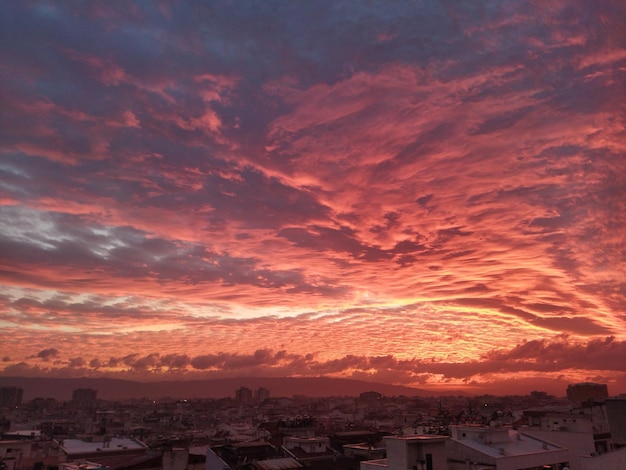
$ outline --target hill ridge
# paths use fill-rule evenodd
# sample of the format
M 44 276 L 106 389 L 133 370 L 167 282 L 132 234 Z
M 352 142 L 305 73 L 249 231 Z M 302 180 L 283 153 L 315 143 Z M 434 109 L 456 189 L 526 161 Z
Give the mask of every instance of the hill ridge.
M 314 397 L 333 396 L 357 396 L 364 391 L 375 391 L 386 396 L 426 396 L 432 394 L 424 390 L 405 386 L 329 377 L 244 377 L 213 379 L 167 380 L 143 382 L 125 379 L 100 377 L 64 378 L 36 377 L 0 377 L 0 386 L 18 386 L 24 390 L 24 402 L 36 397 L 51 398 L 59 400 L 70 400 L 74 389 L 81 388 L 92 388 L 98 391 L 98 398 L 109 400 L 140 398 L 158 399 L 167 397 L 180 399 L 187 398 L 221 398 L 234 397 L 235 390 L 242 386 L 253 389 L 268 388 L 272 397 L 288 397 L 299 395 Z

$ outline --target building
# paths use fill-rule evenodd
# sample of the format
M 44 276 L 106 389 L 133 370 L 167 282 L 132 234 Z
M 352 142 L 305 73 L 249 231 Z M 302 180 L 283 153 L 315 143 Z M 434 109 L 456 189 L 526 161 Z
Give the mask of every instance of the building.
M 74 389 L 72 395 L 72 400 L 71 400 L 74 405 L 85 407 L 90 407 L 95 405 L 97 401 L 97 391 L 93 389 L 87 388 Z
M 530 395 L 531 397 L 532 398 L 536 400 L 544 400 L 549 398 L 549 396 L 547 392 L 541 391 L 531 391 Z
M 6 386 L 0 388 L 0 408 L 14 408 L 20 405 L 22 401 L 23 395 L 23 389 L 18 387 Z
M 576 402 L 582 402 L 592 400 L 603 400 L 609 397 L 607 384 L 601 384 L 588 382 L 568 385 L 566 393 L 567 393 L 567 399 Z
M 174 447 L 166 446 L 162 451 L 161 461 L 155 463 L 160 464 L 159 468 L 162 470 L 206 470 L 207 466 L 207 460 L 204 452 L 197 453 L 186 447 Z M 150 462 L 146 461 L 142 462 L 138 462 L 137 468 L 144 470 L 150 467 L 149 466 L 154 460 Z M 223 467 L 218 470 L 225 470 Z
M 568 466 L 567 452 L 565 448 L 523 434 L 508 428 L 475 426 L 452 426 L 451 430 L 452 436 L 421 435 L 405 436 L 385 436 L 387 458 L 361 462 L 360 470 L 562 470 Z
M 415 436 L 388 436 L 384 438 L 387 455 L 387 459 L 382 459 L 366 461 L 360 463 L 360 470 L 448 470 L 446 442 L 449 438 L 447 436 L 413 435 Z
M 207 448 L 206 453 L 206 459 L 205 470 L 231 470 L 231 467 L 219 456 L 210 448 Z
M 95 462 L 85 461 L 79 461 L 81 462 L 62 463 L 59 468 L 59 470 L 107 470 L 110 468 Z
M 287 455 L 306 467 L 322 467 L 326 468 L 337 460 L 338 453 L 332 450 L 330 447 L 329 439 L 326 437 L 300 437 L 288 436 L 284 438 L 284 442 L 282 449 Z
M 372 445 L 364 443 L 360 444 L 348 444 L 343 446 L 343 456 L 359 461 L 378 460 L 386 458 L 386 447 L 383 445 Z
M 58 447 L 51 441 L 41 439 L 41 435 L 36 433 L 28 431 L 23 433 L 16 432 L 4 437 L 0 442 L 0 469 L 4 468 L 9 469 L 32 469 L 38 461 L 46 465 L 56 465 L 58 462 Z
M 356 430 L 352 431 L 344 431 L 338 432 L 330 436 L 330 445 L 335 450 L 343 453 L 346 445 L 361 445 L 359 444 L 373 445 L 377 444 L 381 439 L 381 435 L 376 432 L 365 430 Z
M 606 411 L 612 442 L 615 447 L 626 447 L 626 397 L 620 397 L 616 398 L 610 398 L 605 401 Z
M 524 433 L 539 439 L 545 440 L 568 449 L 568 461 L 573 469 L 583 468 L 583 461 L 594 455 L 602 454 L 608 452 L 612 446 L 606 403 L 585 402 L 583 407 L 549 407 L 524 410 L 524 416 L 529 424 L 522 429 Z
M 374 402 L 378 401 L 382 399 L 382 394 L 378 392 L 372 391 L 368 391 L 360 393 L 359 398 L 364 401 L 370 402 Z
M 218 455 L 209 447 L 208 447 L 206 451 L 206 465 L 205 470 L 231 470 L 230 466 Z
M 315 421 L 309 416 L 303 416 L 292 419 L 286 420 L 278 422 L 278 433 L 284 436 L 303 437 L 315 437 Z
M 270 398 L 270 393 L 269 389 L 262 387 L 261 387 L 256 390 L 254 395 L 256 400 L 259 402 L 263 402 L 265 400 Z
M 518 431 L 504 427 L 468 426 L 451 426 L 451 437 L 447 443 L 448 470 L 484 469 L 497 470 L 514 470 L 525 469 L 532 470 L 561 470 L 569 466 L 567 449 L 563 447 Z
M 59 463 L 83 460 L 92 461 L 105 466 L 111 462 L 125 461 L 129 462 L 138 458 L 144 458 L 148 453 L 148 447 L 142 442 L 135 439 L 116 437 L 104 437 L 100 440 L 94 437 L 90 440 L 72 439 L 66 439 L 58 441 L 60 450 Z
M 625 448 L 621 448 L 614 451 L 599 455 L 587 456 L 581 457 L 580 463 L 576 467 L 572 466 L 572 470 L 611 470 L 626 469 L 626 446 Z
M 279 455 L 276 448 L 269 443 L 263 440 L 256 440 L 243 442 L 231 443 L 225 445 L 219 449 L 218 456 L 224 460 L 230 468 L 238 467 L 245 464 L 249 464 L 258 460 L 265 460 L 278 457 Z
M 247 403 L 251 402 L 253 397 L 252 390 L 246 387 L 241 387 L 235 391 L 235 400 L 240 403 Z
M 277 458 L 265 460 L 256 461 L 252 463 L 253 468 L 257 470 L 298 470 L 304 466 L 298 462 L 294 459 L 290 457 L 284 457 L 282 458 Z

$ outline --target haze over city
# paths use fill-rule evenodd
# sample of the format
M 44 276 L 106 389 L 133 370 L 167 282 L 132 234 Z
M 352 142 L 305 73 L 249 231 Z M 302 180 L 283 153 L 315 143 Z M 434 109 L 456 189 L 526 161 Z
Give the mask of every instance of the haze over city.
M 624 128 L 626 93 L 626 3 L 619 1 L 462 1 L 412 1 L 0 2 L 0 377 L 106 377 L 144 381 L 247 377 L 334 377 L 406 386 L 439 392 L 504 393 L 546 390 L 563 396 L 567 384 L 587 381 L 607 384 L 611 394 L 626 393 L 626 134 Z

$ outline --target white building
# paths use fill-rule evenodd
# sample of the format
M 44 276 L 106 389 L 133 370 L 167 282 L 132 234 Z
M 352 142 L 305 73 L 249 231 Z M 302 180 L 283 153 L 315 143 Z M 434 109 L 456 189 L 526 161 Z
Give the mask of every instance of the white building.
M 569 409 L 533 409 L 524 411 L 524 415 L 528 421 L 528 427 L 520 428 L 524 433 L 533 437 L 551 442 L 568 449 L 568 460 L 572 469 L 582 468 L 583 460 L 589 462 L 588 458 L 610 451 L 614 446 L 611 441 L 613 429 L 609 428 L 609 419 L 612 415 L 604 404 L 592 403 L 582 407 L 573 407 Z
M 343 453 L 346 457 L 355 459 L 359 461 L 370 460 L 377 460 L 386 458 L 386 447 L 373 445 L 366 443 L 362 443 L 360 444 L 347 444 L 342 446 Z
M 504 427 L 462 426 L 453 426 L 451 439 L 447 443 L 448 470 L 472 470 L 476 469 L 505 470 L 561 470 L 568 466 L 568 452 L 566 448 L 538 438 Z
M 23 436 L 21 438 L 13 439 L 0 440 L 0 469 L 3 465 L 7 470 L 11 470 L 21 468 L 32 468 L 36 462 L 41 462 L 47 465 L 53 465 L 57 464 L 59 451 L 55 442 L 40 439 L 36 437 L 25 439 L 24 436 L 39 436 L 28 431 L 28 434 L 15 433 L 11 433 L 13 437 Z
M 128 461 L 132 458 L 146 455 L 148 451 L 148 447 L 143 443 L 135 439 L 115 437 L 104 437 L 101 441 L 93 437 L 92 440 L 70 439 L 59 440 L 59 446 L 61 451 L 59 457 L 59 463 L 70 462 L 78 460 L 87 460 L 106 464 L 106 461 L 112 459 L 117 460 L 123 457 Z
M 292 450 L 299 448 L 305 452 L 310 454 L 324 452 L 330 447 L 329 438 L 325 437 L 300 437 L 288 436 L 284 438 L 284 448 L 288 450 Z
M 337 453 L 330 448 L 329 438 L 325 437 L 302 437 L 286 436 L 284 439 L 282 449 L 287 455 L 305 466 L 309 466 L 323 461 L 330 462 L 336 461 L 337 457 Z
M 459 427 L 452 427 L 452 437 L 431 435 L 397 436 L 385 437 L 388 458 L 361 462 L 359 470 L 564 470 L 567 466 L 567 449 L 523 434 L 507 428 L 479 427 Z
M 388 436 L 384 438 L 387 451 L 387 458 L 383 459 L 360 462 L 360 470 L 448 470 L 447 461 L 446 441 L 450 438 L 443 436 L 421 435 L 415 435 L 413 436 Z

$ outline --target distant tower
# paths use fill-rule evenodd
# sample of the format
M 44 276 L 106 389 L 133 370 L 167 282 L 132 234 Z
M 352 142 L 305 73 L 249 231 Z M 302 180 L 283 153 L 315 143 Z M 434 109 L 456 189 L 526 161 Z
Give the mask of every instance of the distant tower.
M 255 398 L 258 402 L 262 402 L 270 397 L 270 393 L 269 389 L 263 387 L 259 387 L 255 392 Z
M 23 393 L 23 388 L 6 386 L 4 387 L 0 387 L 0 408 L 14 408 L 20 405 L 22 401 Z
M 72 397 L 72 403 L 79 406 L 86 407 L 90 407 L 96 405 L 97 395 L 97 391 L 93 389 L 87 388 L 82 388 L 73 390 Z
M 568 385 L 567 390 L 567 399 L 576 402 L 582 402 L 590 400 L 603 400 L 609 397 L 607 384 L 601 384 L 588 382 L 575 384 Z
M 359 398 L 364 401 L 370 402 L 374 402 L 379 401 L 382 399 L 382 394 L 378 392 L 372 391 L 361 392 Z
M 241 387 L 235 391 L 235 398 L 237 402 L 243 403 L 247 403 L 252 401 L 252 390 L 246 387 Z

